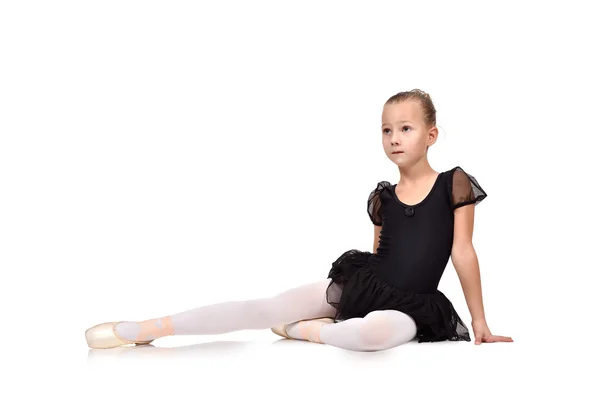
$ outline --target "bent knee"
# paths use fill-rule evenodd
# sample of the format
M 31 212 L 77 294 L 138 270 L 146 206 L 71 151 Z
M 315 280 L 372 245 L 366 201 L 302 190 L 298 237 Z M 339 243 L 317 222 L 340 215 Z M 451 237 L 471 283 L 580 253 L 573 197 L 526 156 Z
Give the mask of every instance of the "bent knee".
M 385 349 L 393 347 L 409 341 L 413 339 L 416 333 L 416 327 L 412 318 L 404 313 L 397 311 L 375 311 L 366 315 L 363 323 L 359 331 L 359 337 L 366 346 L 373 349 Z

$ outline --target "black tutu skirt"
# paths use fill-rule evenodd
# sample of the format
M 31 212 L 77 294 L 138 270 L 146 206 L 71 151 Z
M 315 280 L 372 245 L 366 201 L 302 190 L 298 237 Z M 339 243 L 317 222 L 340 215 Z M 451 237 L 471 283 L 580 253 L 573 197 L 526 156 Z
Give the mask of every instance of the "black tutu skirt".
M 374 253 L 352 249 L 344 253 L 334 262 L 328 276 L 332 281 L 326 290 L 327 302 L 337 310 L 335 322 L 357 317 L 361 318 L 374 310 L 398 310 L 412 317 L 417 326 L 417 334 L 418 342 L 458 341 L 471 341 L 469 332 L 450 301 L 441 291 L 437 290 L 433 293 L 416 293 L 402 290 L 388 283 L 375 275 L 369 261 Z

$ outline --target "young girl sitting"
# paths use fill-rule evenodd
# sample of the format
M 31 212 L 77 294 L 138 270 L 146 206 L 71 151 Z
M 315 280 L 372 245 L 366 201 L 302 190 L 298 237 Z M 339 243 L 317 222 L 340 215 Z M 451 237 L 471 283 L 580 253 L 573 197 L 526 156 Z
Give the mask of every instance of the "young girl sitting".
M 382 115 L 382 141 L 385 154 L 399 168 L 400 178 L 396 185 L 380 180 L 367 197 L 367 212 L 374 226 L 374 241 L 373 252 L 350 249 L 339 256 L 332 264 L 328 277 L 272 296 L 253 300 L 223 302 L 167 316 L 136 322 L 106 322 L 88 329 L 84 335 L 90 348 L 110 348 L 130 344 L 148 344 L 158 338 L 170 335 L 196 335 L 219 334 L 248 329 L 270 329 L 283 337 L 327 344 L 349 350 L 370 351 L 389 349 L 417 338 L 419 342 L 454 341 L 471 341 L 469 331 L 449 300 L 437 287 L 450 258 L 459 277 L 471 316 L 471 322 L 476 344 L 484 342 L 513 342 L 512 338 L 491 334 L 484 312 L 478 262 L 472 239 L 474 224 L 474 209 L 487 195 L 475 178 L 458 166 L 438 173 L 430 165 L 427 158 L 428 149 L 437 141 L 436 111 L 429 95 L 419 90 L 412 90 L 391 96 L 384 105 Z

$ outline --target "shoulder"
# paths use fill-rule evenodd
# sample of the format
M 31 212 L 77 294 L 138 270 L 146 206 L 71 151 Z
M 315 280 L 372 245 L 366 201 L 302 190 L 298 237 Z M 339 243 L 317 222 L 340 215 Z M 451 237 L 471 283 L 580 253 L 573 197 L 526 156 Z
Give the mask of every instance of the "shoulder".
M 370 194 L 370 198 L 372 198 L 380 195 L 382 191 L 388 189 L 391 185 L 390 181 L 382 180 L 377 183 L 375 187 L 371 190 Z
M 391 183 L 387 181 L 379 181 L 375 187 L 371 191 L 368 198 L 367 207 L 367 211 L 371 220 L 374 225 L 381 226 L 383 223 L 383 214 L 382 207 L 384 206 L 385 196 L 381 194 L 383 191 L 388 189 Z
M 460 179 L 465 172 L 460 166 L 455 166 L 448 170 L 441 172 L 441 180 L 446 184 L 448 192 L 451 192 L 453 183 L 458 179 Z
M 448 170 L 443 173 L 446 177 L 446 178 L 450 183 L 463 182 L 467 183 L 475 178 L 460 166 L 456 166 Z
M 456 176 L 460 176 L 467 173 L 465 171 L 461 166 L 454 166 L 454 167 L 447 171 L 446 172 L 447 175 L 452 178 L 456 175 Z
M 473 203 L 473 204 L 477 204 L 487 197 L 487 193 L 483 189 L 478 181 L 472 173 L 468 172 L 460 166 L 456 166 L 446 172 L 447 186 L 452 203 L 452 207 L 455 209 L 458 207 Z

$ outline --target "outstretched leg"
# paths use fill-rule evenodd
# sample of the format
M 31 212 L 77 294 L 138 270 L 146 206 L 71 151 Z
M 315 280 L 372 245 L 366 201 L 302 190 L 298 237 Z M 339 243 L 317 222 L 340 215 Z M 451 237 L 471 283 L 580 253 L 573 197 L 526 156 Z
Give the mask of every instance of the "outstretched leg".
M 372 311 L 363 318 L 354 318 L 336 323 L 325 323 L 311 320 L 292 323 L 286 327 L 287 334 L 293 338 L 314 341 L 353 351 L 377 351 L 392 348 L 413 340 L 416 336 L 417 330 L 414 320 L 408 315 L 402 312 L 393 310 Z
M 229 301 L 201 307 L 159 318 L 154 318 L 139 322 L 122 322 L 116 325 L 114 330 L 117 335 L 130 341 L 145 342 L 169 335 L 198 335 L 219 334 L 248 329 L 267 329 L 283 323 L 289 323 L 307 319 L 331 316 L 335 315 L 335 309 L 326 302 L 326 291 L 331 279 L 325 279 L 287 290 L 270 297 L 238 301 Z M 93 335 L 88 337 L 88 345 L 93 339 Z

